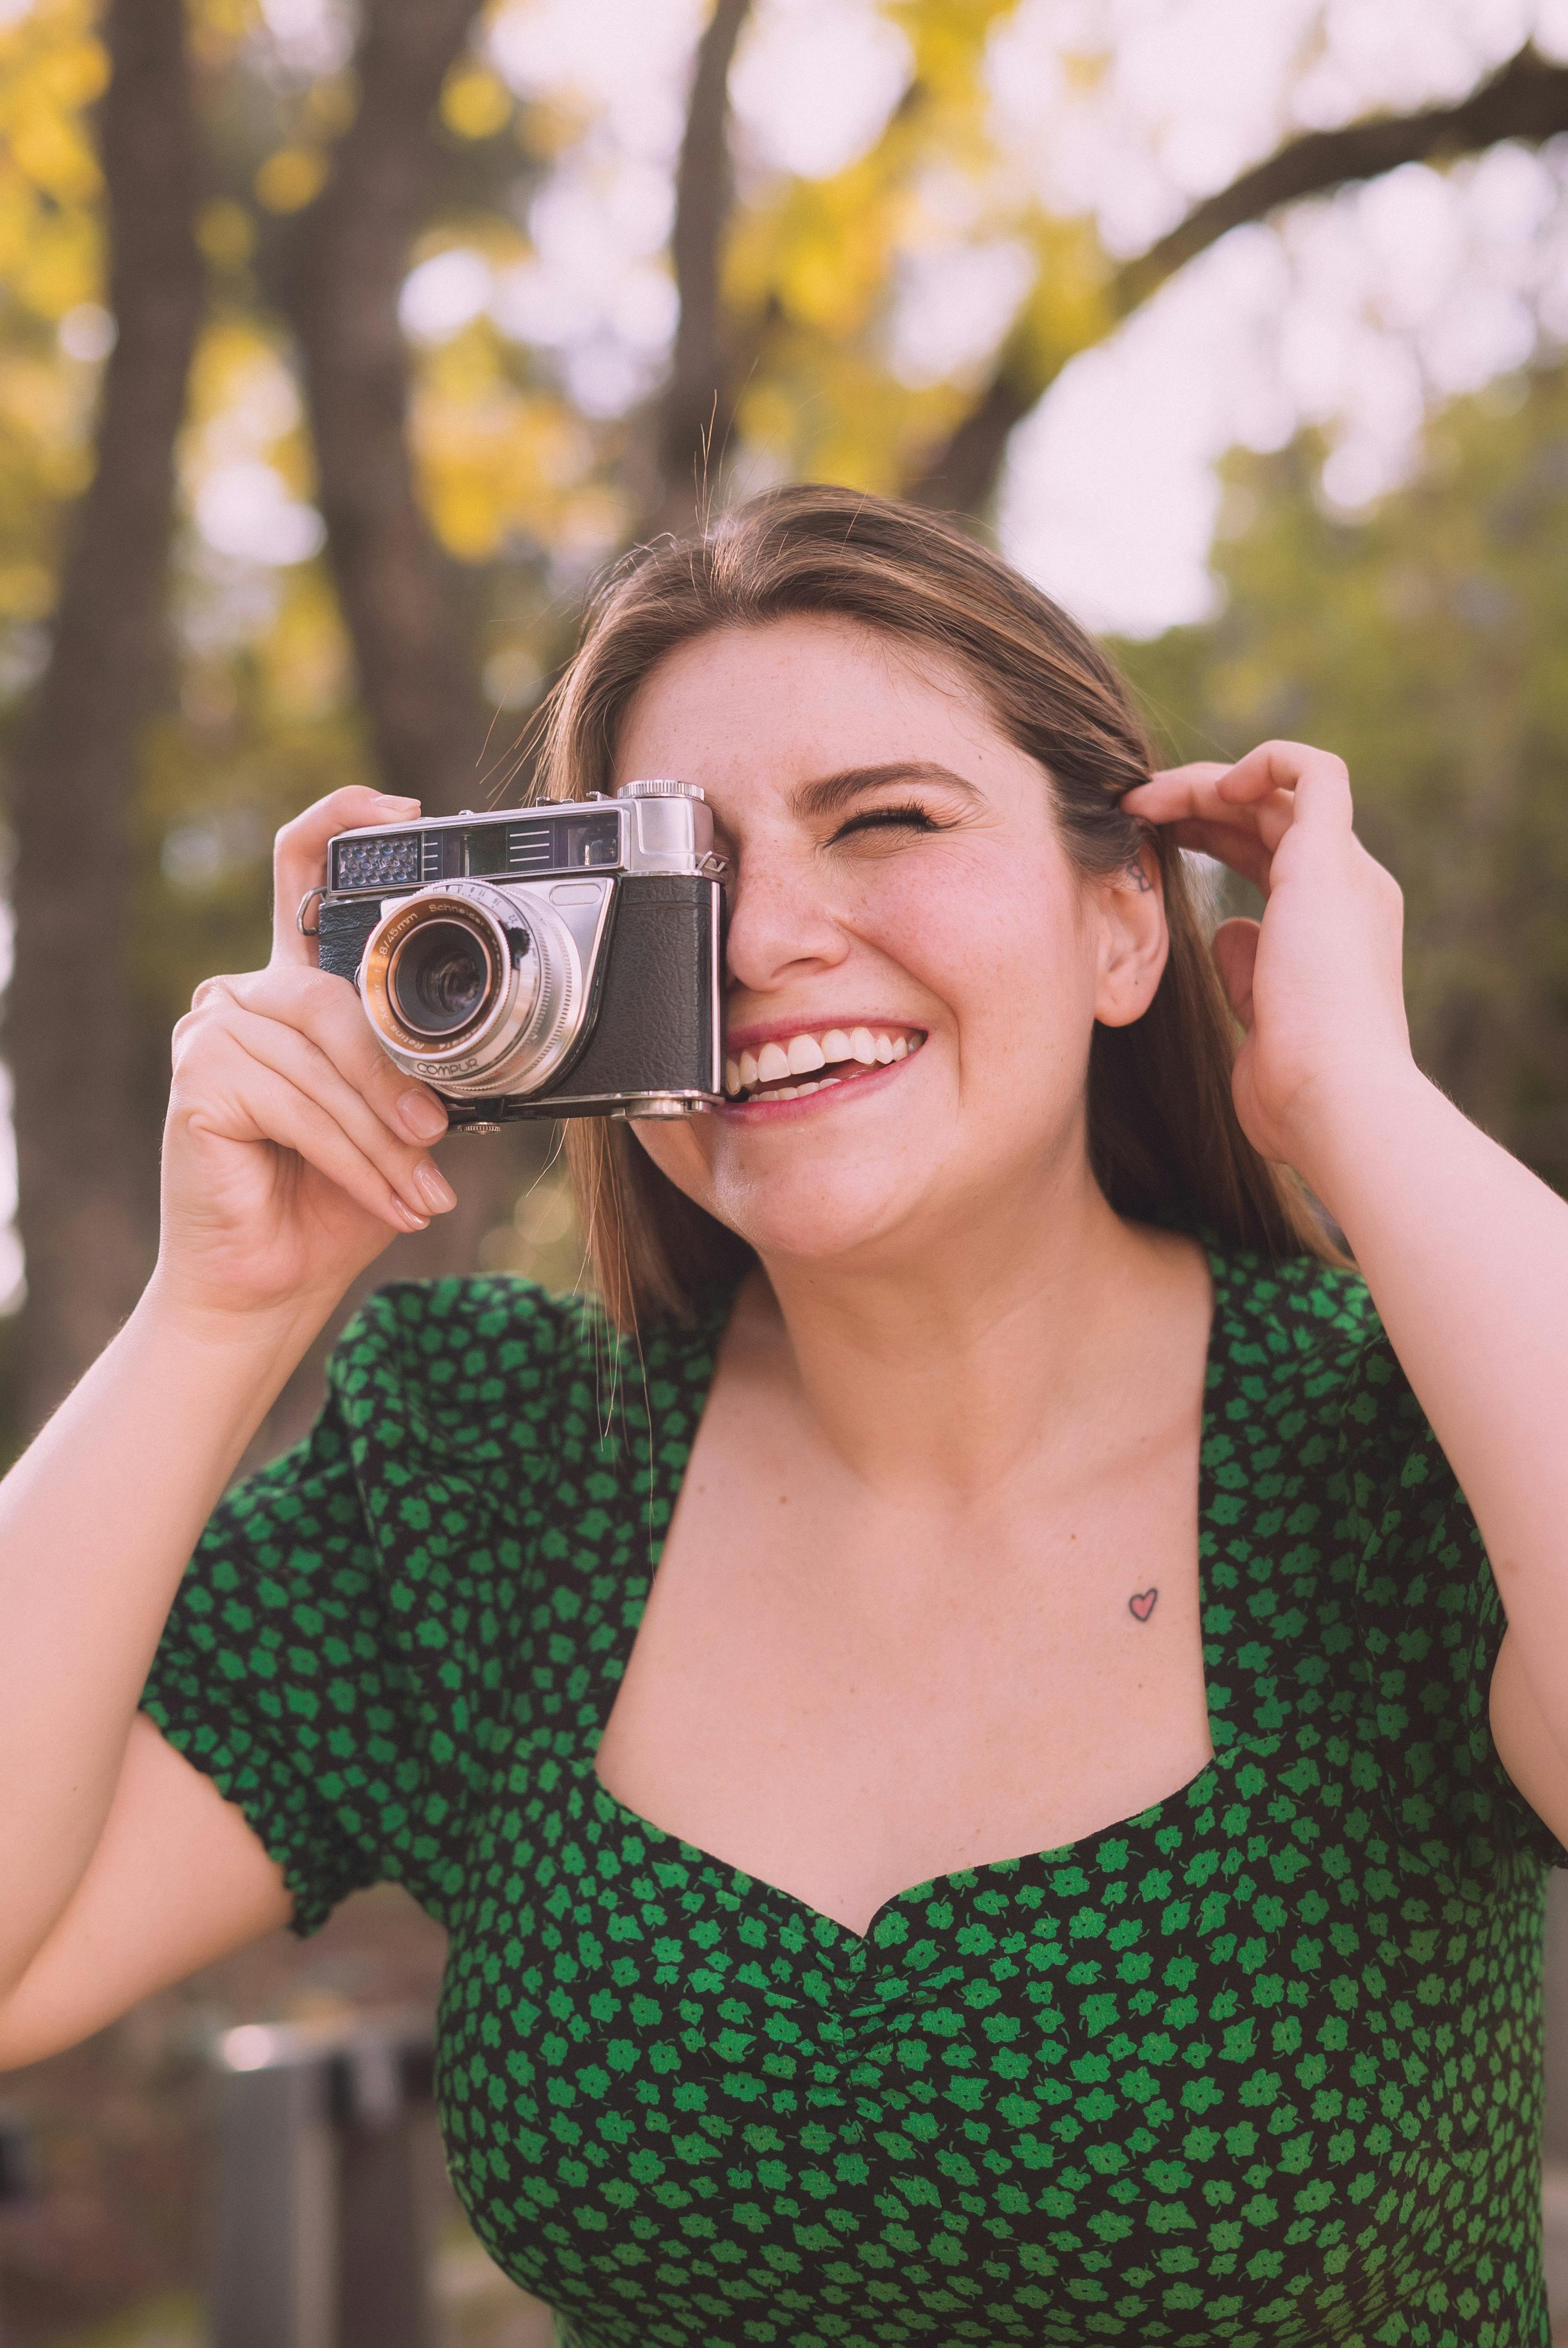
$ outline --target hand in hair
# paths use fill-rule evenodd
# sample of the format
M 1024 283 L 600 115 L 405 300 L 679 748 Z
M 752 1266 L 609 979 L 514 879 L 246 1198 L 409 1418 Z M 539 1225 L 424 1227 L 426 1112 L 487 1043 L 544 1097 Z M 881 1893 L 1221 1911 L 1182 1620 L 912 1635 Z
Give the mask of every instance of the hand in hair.
M 1413 1072 L 1401 985 L 1402 897 L 1395 881 L 1356 839 L 1348 769 L 1333 754 L 1290 741 L 1263 744 L 1234 766 L 1200 762 L 1158 774 L 1122 801 L 1128 814 L 1170 829 L 1178 845 L 1211 855 L 1261 889 L 1266 900 L 1264 921 L 1227 920 L 1215 933 L 1213 951 L 1232 1004 L 1245 1032 L 1235 1066 L 1235 1105 L 1246 1137 L 1263 1156 L 1292 1166 L 1310 1181 L 1317 1130 L 1342 1102 L 1403 1080 Z

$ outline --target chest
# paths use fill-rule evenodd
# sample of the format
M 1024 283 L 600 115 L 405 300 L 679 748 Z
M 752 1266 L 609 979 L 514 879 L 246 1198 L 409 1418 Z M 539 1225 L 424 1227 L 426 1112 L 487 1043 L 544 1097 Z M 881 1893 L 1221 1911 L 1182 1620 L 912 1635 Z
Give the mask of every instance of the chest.
M 886 1494 L 868 1498 L 824 1456 L 794 1456 L 740 1414 L 711 1406 L 598 1756 L 600 1778 L 627 1807 L 856 1930 L 891 1894 L 939 1872 L 1061 1845 L 1134 1812 L 1191 1779 L 1210 1754 L 1198 1618 L 1196 1427 L 1174 1426 L 1163 1443 L 1132 1447 L 1112 1475 L 1090 1459 L 1074 1477 L 1041 1468 L 970 1509 L 942 1511 Z

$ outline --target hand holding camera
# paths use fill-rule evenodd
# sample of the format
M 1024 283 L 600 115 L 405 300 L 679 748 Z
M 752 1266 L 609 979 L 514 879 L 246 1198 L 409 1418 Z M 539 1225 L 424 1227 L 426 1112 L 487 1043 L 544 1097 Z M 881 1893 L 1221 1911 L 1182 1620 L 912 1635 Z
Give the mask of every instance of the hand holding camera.
M 406 819 L 415 804 L 353 787 L 317 802 L 277 835 L 273 955 L 264 970 L 205 981 L 174 1033 L 172 1084 L 164 1147 L 162 1235 L 157 1285 L 183 1309 L 241 1314 L 325 1311 L 397 1232 L 420 1230 L 456 1200 L 427 1152 L 447 1123 L 439 1097 L 386 1056 L 349 987 L 320 969 L 294 919 L 301 895 L 323 876 L 329 840 L 348 828 Z
M 427 1150 L 452 1123 L 484 1132 L 513 1118 L 576 1116 L 681 1117 L 714 1106 L 722 1097 L 722 860 L 713 854 L 712 812 L 692 785 L 635 781 L 611 798 L 421 821 L 415 802 L 348 788 L 322 799 L 277 835 L 272 957 L 265 971 L 206 980 L 174 1035 L 174 1072 L 166 1138 L 160 1287 L 183 1302 L 227 1313 L 326 1308 L 397 1232 L 417 1231 L 456 1201 Z

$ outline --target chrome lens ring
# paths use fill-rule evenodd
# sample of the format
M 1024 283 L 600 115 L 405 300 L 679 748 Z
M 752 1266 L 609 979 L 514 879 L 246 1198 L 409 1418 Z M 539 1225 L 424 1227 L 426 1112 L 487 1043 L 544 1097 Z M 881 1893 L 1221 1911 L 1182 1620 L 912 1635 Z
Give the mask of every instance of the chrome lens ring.
M 573 1042 L 582 1015 L 586 990 L 580 957 L 570 932 L 544 900 L 470 881 L 458 881 L 428 888 L 395 903 L 366 942 L 358 975 L 360 992 L 374 1030 L 396 1066 L 456 1098 L 534 1090 L 549 1076 Z M 393 978 L 398 954 L 417 930 L 442 921 L 467 929 L 484 947 L 490 972 L 489 990 L 474 1014 L 444 1043 L 413 1031 L 399 1012 Z

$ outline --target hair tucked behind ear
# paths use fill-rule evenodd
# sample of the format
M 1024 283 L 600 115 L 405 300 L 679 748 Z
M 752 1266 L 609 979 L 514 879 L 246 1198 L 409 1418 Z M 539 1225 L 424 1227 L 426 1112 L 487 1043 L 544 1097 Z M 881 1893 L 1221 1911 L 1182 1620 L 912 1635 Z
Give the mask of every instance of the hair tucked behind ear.
M 590 607 L 580 648 L 546 709 L 541 788 L 550 798 L 578 798 L 610 787 L 619 730 L 632 697 L 662 658 L 706 632 L 803 614 L 841 616 L 946 656 L 967 674 L 1005 734 L 1044 769 L 1067 852 L 1085 876 L 1113 873 L 1151 845 L 1162 870 L 1170 940 L 1169 962 L 1148 1012 L 1131 1026 L 1095 1028 L 1089 1067 L 1088 1131 L 1095 1176 L 1117 1212 L 1151 1222 L 1199 1224 L 1224 1242 L 1276 1257 L 1306 1251 L 1337 1258 L 1300 1186 L 1254 1152 L 1236 1121 L 1230 1086 L 1236 1032 L 1211 957 L 1186 861 L 1167 840 L 1122 812 L 1122 796 L 1152 773 L 1152 749 L 1125 685 L 1100 650 L 1050 599 L 948 520 L 922 510 L 834 488 L 795 486 L 754 498 L 692 539 L 664 541 L 628 559 Z M 566 1147 L 584 1228 L 608 1310 L 620 1325 L 694 1314 L 753 1260 L 745 1243 L 677 1190 L 620 1124 L 582 1120 L 569 1125 Z

